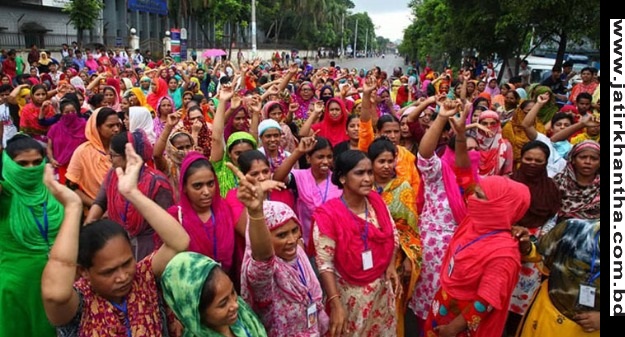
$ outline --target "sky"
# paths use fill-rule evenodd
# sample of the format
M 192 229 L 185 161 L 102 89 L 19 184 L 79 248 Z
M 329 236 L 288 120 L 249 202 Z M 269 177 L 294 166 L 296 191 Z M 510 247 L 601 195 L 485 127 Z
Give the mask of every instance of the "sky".
M 403 39 L 403 30 L 409 26 L 411 22 L 411 12 L 408 6 L 408 0 L 384 0 L 380 1 L 374 0 L 352 0 L 356 7 L 351 10 L 354 12 L 367 12 L 376 27 L 376 35 L 388 38 L 392 41 Z

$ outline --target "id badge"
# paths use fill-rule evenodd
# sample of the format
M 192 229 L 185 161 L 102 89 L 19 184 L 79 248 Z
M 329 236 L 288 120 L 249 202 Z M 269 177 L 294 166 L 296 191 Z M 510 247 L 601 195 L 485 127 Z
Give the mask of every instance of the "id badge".
M 450 277 L 453 271 L 454 265 L 454 258 L 452 257 L 449 263 L 448 268 L 448 276 Z
M 587 307 L 591 307 L 591 308 L 595 306 L 595 301 L 596 289 L 594 286 L 582 284 L 580 285 L 579 298 L 579 304 Z
M 313 303 L 307 307 L 306 313 L 307 317 L 308 327 L 309 329 L 317 325 L 317 309 L 316 304 Z
M 362 253 L 363 269 L 363 271 L 366 271 L 372 268 L 373 266 L 372 252 L 371 250 L 367 250 Z

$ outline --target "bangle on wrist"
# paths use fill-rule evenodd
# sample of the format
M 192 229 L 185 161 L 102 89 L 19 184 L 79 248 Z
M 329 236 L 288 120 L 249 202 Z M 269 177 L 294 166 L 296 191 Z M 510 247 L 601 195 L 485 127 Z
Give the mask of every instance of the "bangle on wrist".
M 336 294 L 332 296 L 331 295 L 328 299 L 327 297 L 326 303 L 330 303 L 333 299 L 338 298 L 340 299 L 340 294 Z

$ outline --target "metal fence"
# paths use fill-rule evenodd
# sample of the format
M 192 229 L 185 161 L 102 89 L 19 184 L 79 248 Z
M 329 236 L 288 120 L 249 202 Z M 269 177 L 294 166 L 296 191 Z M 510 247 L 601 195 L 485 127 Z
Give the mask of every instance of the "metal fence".
M 41 49 L 53 49 L 60 48 L 64 43 L 69 45 L 72 42 L 77 40 L 76 35 L 70 34 L 51 34 L 36 32 L 24 32 L 20 33 L 12 32 L 0 32 L 0 48 L 9 49 L 13 48 L 19 50 L 29 49 L 32 44 L 36 44 Z M 115 47 L 117 40 L 116 36 L 103 36 L 101 41 L 97 36 L 90 36 L 89 31 L 83 33 L 83 46 L 88 46 L 102 43 L 108 47 Z

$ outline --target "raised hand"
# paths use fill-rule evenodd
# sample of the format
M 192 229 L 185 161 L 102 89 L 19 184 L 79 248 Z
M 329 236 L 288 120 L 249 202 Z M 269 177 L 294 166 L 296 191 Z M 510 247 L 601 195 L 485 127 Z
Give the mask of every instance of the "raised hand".
M 458 100 L 439 99 L 441 100 L 437 100 L 437 104 L 438 104 L 440 108 L 438 114 L 439 116 L 444 117 L 451 117 L 457 114 L 460 106 L 461 106 L 461 102 Z
M 294 112 L 298 111 L 300 106 L 299 103 L 295 102 L 291 102 L 289 105 L 288 110 L 289 108 L 289 112 Z
M 231 105 L 230 104 L 230 109 L 235 110 L 239 108 L 241 106 L 242 102 L 242 98 L 238 95 L 233 95 L 230 101 Z
M 460 117 L 452 116 L 449 118 L 449 122 L 453 130 L 456 135 L 465 135 L 466 131 L 466 120 L 468 115 L 468 111 L 466 109 L 462 109 L 462 104 L 460 100 L 456 100 L 460 103 L 458 108 L 460 109 Z M 488 128 L 488 132 L 493 133 Z
M 313 112 L 318 116 L 319 116 L 323 113 L 324 109 L 324 102 L 322 101 L 316 101 L 313 105 Z
M 312 136 L 308 137 L 303 137 L 299 142 L 297 149 L 299 151 L 302 153 L 308 153 L 313 150 L 317 143 L 316 135 L 319 131 L 320 130 L 315 130 Z
M 237 192 L 237 197 L 240 202 L 244 204 L 248 211 L 262 212 L 263 201 L 265 200 L 267 192 L 273 190 L 280 190 L 286 187 L 283 182 L 271 181 L 273 180 L 263 181 L 262 183 L 251 177 L 247 177 L 235 166 L 231 162 L 226 163 L 228 168 L 232 170 L 239 180 L 239 186 Z
M 135 190 L 138 190 L 137 183 L 140 172 L 143 166 L 143 160 L 135 151 L 131 143 L 127 143 L 125 147 L 126 161 L 126 165 L 125 170 L 120 167 L 116 168 L 116 173 L 118 177 L 118 189 L 121 194 L 125 197 Z
M 247 104 L 247 108 L 253 113 L 260 113 L 261 109 L 261 105 L 260 97 L 256 96 L 252 96 L 250 100 L 248 100 Z
M 173 127 L 177 126 L 180 120 L 181 116 L 181 112 L 177 112 L 179 111 L 167 115 L 167 126 Z
M 231 84 L 229 83 L 227 84 L 223 84 L 220 86 L 220 90 L 218 95 L 218 99 L 221 101 L 226 102 L 231 100 L 234 94 L 234 90 Z
M 43 180 L 44 184 L 48 190 L 63 206 L 67 207 L 71 205 L 77 207 L 82 207 L 82 202 L 79 196 L 73 191 L 66 186 L 60 183 L 55 179 L 54 174 L 55 176 L 54 169 L 51 164 L 46 164 L 44 171 Z
M 268 88 L 267 92 L 271 95 L 278 95 L 280 93 L 277 85 L 272 85 L 272 86 Z
M 290 65 L 288 70 L 289 74 L 294 75 L 298 73 L 300 69 L 299 68 L 296 63 L 294 63 Z
M 377 85 L 375 78 L 376 77 L 370 76 L 365 80 L 363 87 L 363 93 L 365 94 L 369 94 L 376 89 Z
M 550 98 L 550 94 L 547 92 L 543 94 L 542 94 L 537 97 L 537 103 L 543 105 L 548 102 Z

